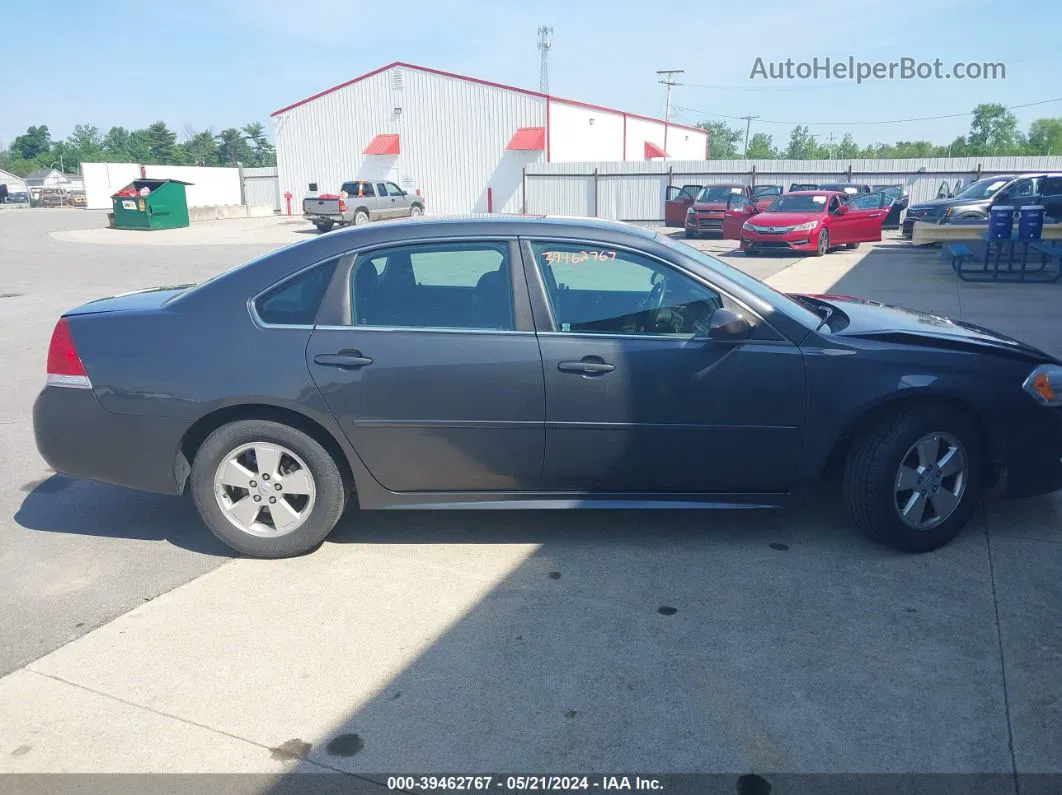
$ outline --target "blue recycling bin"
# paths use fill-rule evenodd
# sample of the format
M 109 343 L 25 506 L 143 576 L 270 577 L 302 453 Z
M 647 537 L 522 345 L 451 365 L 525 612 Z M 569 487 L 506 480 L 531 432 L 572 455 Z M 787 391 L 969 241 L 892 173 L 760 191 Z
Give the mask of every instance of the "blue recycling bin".
M 990 240 L 1006 240 L 1011 238 L 1014 213 L 1014 208 L 1009 206 L 992 206 L 989 212 L 989 229 L 988 231 Z
M 1032 241 L 1041 240 L 1045 213 L 1045 207 L 1038 205 L 1021 206 L 1019 210 L 1018 237 L 1020 241 Z

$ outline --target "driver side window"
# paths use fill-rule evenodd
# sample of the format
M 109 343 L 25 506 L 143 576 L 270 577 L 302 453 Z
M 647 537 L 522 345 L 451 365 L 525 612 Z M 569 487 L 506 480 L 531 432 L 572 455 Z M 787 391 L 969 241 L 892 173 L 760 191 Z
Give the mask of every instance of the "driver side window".
M 661 262 L 635 253 L 589 243 L 536 242 L 532 244 L 537 264 L 543 276 L 557 329 L 562 332 L 689 337 L 708 334 L 710 319 L 715 310 L 723 306 L 723 299 L 718 293 Z
M 830 200 L 828 208 L 828 212 L 832 213 L 838 209 L 840 205 L 840 201 L 836 195 L 835 195 L 830 198 Z

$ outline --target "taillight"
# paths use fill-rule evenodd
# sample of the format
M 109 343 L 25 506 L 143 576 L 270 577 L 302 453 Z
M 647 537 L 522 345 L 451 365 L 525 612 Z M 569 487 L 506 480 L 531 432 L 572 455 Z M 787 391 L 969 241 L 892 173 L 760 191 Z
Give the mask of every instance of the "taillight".
M 347 206 L 345 202 L 341 199 L 339 202 L 339 208 L 340 212 L 344 212 L 347 210 Z
M 61 318 L 54 328 L 49 347 L 47 362 L 47 376 L 46 381 L 47 385 L 82 388 L 90 388 L 91 384 L 75 346 L 67 318 Z

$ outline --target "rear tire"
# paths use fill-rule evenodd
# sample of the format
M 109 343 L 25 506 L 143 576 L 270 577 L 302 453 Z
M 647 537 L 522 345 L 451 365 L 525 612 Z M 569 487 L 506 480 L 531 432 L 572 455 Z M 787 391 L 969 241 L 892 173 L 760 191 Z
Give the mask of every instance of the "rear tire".
M 354 216 L 353 223 L 356 226 L 362 226 L 367 224 L 370 222 L 370 218 L 366 210 L 357 210 Z
M 956 410 L 934 405 L 913 405 L 891 411 L 862 432 L 853 442 L 844 467 L 843 492 L 846 511 L 855 525 L 874 541 L 904 552 L 927 552 L 945 545 L 961 531 L 975 511 L 984 489 L 986 464 L 986 454 L 981 435 L 973 423 Z M 921 471 L 923 463 L 939 457 L 940 461 Z M 946 474 L 959 465 L 961 474 Z M 920 518 L 925 518 L 921 526 L 914 526 Z M 958 498 L 953 504 L 949 494 Z M 907 520 L 901 515 L 907 509 Z
M 198 511 L 210 530 L 225 544 L 244 555 L 262 558 L 281 558 L 301 554 L 318 547 L 335 526 L 346 507 L 347 491 L 336 461 L 316 440 L 301 431 L 277 422 L 261 420 L 241 420 L 222 426 L 209 435 L 197 451 L 192 465 L 191 490 Z M 243 468 L 235 471 L 250 476 L 255 487 L 232 489 L 219 481 L 233 481 L 221 473 L 239 450 L 250 448 L 251 458 L 245 452 L 241 460 Z M 240 512 L 233 509 L 227 514 L 222 504 L 233 506 L 257 496 L 254 504 L 246 503 L 252 509 L 259 509 L 248 521 L 255 523 L 247 529 L 240 528 Z M 291 507 L 290 515 L 297 515 L 301 504 L 304 516 L 289 531 L 277 530 L 281 523 L 272 521 L 274 509 L 279 515 Z M 266 455 L 259 457 L 257 449 L 280 451 L 273 465 L 266 464 Z M 285 482 L 289 484 L 289 494 L 308 492 L 312 497 L 282 497 Z M 268 504 L 277 500 L 286 500 L 285 504 L 272 509 Z M 292 473 L 299 473 L 301 488 L 296 488 Z
M 321 233 L 325 233 L 330 232 L 334 225 L 333 222 L 321 222 L 316 224 L 317 230 Z

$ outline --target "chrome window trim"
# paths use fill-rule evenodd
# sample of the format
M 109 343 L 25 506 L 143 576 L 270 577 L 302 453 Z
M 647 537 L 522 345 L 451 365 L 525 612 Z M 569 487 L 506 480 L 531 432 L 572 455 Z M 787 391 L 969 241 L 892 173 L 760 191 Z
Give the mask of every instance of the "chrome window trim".
M 430 333 L 475 334 L 479 335 L 536 336 L 534 331 L 471 328 L 390 326 L 335 325 L 318 325 L 309 327 L 315 330 L 330 331 L 341 331 L 407 333 L 411 332 Z

